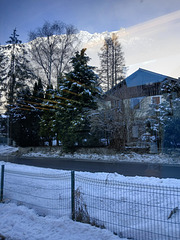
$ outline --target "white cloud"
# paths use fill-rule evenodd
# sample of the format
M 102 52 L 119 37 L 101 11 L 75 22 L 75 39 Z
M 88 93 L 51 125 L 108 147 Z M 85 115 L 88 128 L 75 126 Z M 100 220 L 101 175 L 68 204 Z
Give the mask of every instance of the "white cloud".
M 117 33 L 122 44 L 125 55 L 126 65 L 134 67 L 129 69 L 127 76 L 140 67 L 174 77 L 179 77 L 180 75 L 179 58 L 180 60 L 180 46 L 179 42 L 180 36 L 180 11 L 176 11 L 174 12 L 154 19 L 141 24 L 136 25 L 126 29 L 122 29 L 119 31 Z M 103 34 L 95 34 L 97 35 L 92 35 L 92 39 L 87 44 L 83 45 L 88 48 L 87 52 L 92 59 L 91 64 L 95 65 L 99 65 L 98 53 L 100 49 L 103 44 Z

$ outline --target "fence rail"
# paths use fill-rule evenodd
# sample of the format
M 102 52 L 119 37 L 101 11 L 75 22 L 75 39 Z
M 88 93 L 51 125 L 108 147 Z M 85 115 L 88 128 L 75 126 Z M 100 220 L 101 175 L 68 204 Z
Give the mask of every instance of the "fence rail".
M 89 223 L 100 227 L 109 229 L 120 237 L 124 237 L 129 239 L 142 240 L 180 240 L 180 187 L 160 186 L 126 182 L 122 182 L 111 180 L 98 179 L 96 174 L 90 175 L 90 177 L 78 172 L 63 171 L 58 174 L 38 173 L 24 172 L 15 170 L 11 170 L 1 167 L 1 195 L 5 201 L 9 200 L 21 204 L 32 207 L 41 215 L 54 215 L 59 217 L 67 215 L 75 220 Z

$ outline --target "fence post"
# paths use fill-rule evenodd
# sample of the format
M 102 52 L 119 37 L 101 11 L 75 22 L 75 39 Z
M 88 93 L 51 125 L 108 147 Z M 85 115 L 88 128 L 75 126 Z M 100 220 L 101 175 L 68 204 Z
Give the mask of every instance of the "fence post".
M 75 193 L 74 195 L 75 191 L 74 193 L 75 189 L 75 176 L 74 171 L 71 171 L 71 214 L 72 220 L 75 220 Z
M 3 195 L 4 181 L 4 165 L 1 165 L 1 187 L 0 198 L 0 202 L 4 201 L 3 200 Z

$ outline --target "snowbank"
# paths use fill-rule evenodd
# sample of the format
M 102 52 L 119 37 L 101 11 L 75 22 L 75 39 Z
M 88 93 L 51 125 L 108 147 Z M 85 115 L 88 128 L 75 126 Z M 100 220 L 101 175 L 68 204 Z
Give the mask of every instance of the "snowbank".
M 168 155 L 164 154 L 138 154 L 133 152 L 128 154 L 123 154 L 125 153 L 119 154 L 108 155 L 98 154 L 79 154 L 81 153 L 67 154 L 59 155 L 58 153 L 54 153 L 48 152 L 50 153 L 46 153 L 39 151 L 41 152 L 30 152 L 26 154 L 23 154 L 23 157 L 50 157 L 59 158 L 59 157 L 76 159 L 96 161 L 103 162 L 123 162 L 121 161 L 128 162 L 144 162 L 155 163 L 174 164 L 180 164 L 180 157 L 173 158 Z
M 0 214 L 1 218 L 0 225 L 0 233 L 4 236 L 9 240 L 44 240 L 42 239 L 51 240 L 80 240 L 84 239 L 89 240 L 118 240 L 119 238 L 106 229 L 102 229 L 91 226 L 90 225 L 77 222 L 74 222 L 68 218 L 65 217 L 57 219 L 59 218 L 49 217 L 51 216 L 42 217 L 38 216 L 33 210 L 28 208 L 24 206 L 18 206 L 12 203 L 6 204 L 0 203 Z
M 5 145 L 0 145 L 0 156 L 6 156 L 16 153 L 18 150 L 18 148 Z
M 53 148 L 50 151 L 50 148 L 43 148 L 43 150 L 35 151 L 29 151 L 28 153 L 24 153 L 17 148 L 4 145 L 0 145 L 0 156 L 6 156 L 15 155 L 16 153 L 20 154 L 24 157 L 34 157 L 32 158 L 40 157 L 47 158 L 45 157 L 58 158 L 69 158 L 81 160 L 89 160 L 99 162 L 134 162 L 156 163 L 169 164 L 180 164 L 180 157 L 179 155 L 173 156 L 171 156 L 167 154 L 138 154 L 134 152 L 126 154 L 125 153 L 117 154 L 95 154 L 90 153 L 86 154 L 79 153 L 69 154 L 62 154 L 62 153 L 59 149 Z

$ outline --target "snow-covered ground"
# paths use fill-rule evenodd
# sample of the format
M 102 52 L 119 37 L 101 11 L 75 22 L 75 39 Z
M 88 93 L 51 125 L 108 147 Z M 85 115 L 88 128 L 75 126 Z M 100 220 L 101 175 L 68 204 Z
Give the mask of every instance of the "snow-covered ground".
M 72 155 L 70 154 L 66 154 L 63 156 L 68 158 L 83 159 L 89 159 L 93 161 L 105 161 L 116 162 L 120 161 L 133 162 L 140 162 L 159 163 L 176 164 L 180 164 L 180 156 L 174 158 L 168 155 L 164 154 L 138 154 L 134 152 L 127 154 L 122 153 L 122 154 L 107 155 L 97 154 L 76 154 L 76 153 Z M 29 156 L 31 155 L 29 154 L 28 154 Z
M 93 161 L 100 161 L 117 162 L 121 161 L 132 162 L 145 162 L 154 163 L 175 164 L 180 164 L 180 152 L 173 155 L 172 153 L 171 155 L 165 154 L 138 154 L 134 152 L 126 154 L 125 153 L 117 154 L 94 154 L 91 153 L 87 154 L 78 153 L 70 154 L 64 154 L 59 150 L 55 151 L 53 148 L 51 151 L 42 150 L 42 151 L 35 152 L 31 151 L 22 155 L 22 156 L 27 157 L 34 157 L 34 158 L 38 157 L 42 157 L 47 158 L 45 157 L 57 158 L 61 157 L 65 158 L 80 159 L 85 160 L 87 159 Z M 8 156 L 13 155 L 17 153 L 19 153 L 18 148 L 7 146 L 0 145 L 0 156 Z
M 71 172 L 67 171 L 40 168 L 9 163 L 0 161 L 0 165 L 5 165 L 5 186 L 4 190 L 5 204 L 0 203 L 0 214 L 1 218 L 0 225 L 0 233 L 10 240 L 29 240 L 34 239 L 41 240 L 50 239 L 57 240 L 62 239 L 66 240 L 71 239 L 114 240 L 119 238 L 108 231 L 93 227 L 89 225 L 70 221 L 71 206 L 70 195 Z M 180 221 L 180 210 L 177 211 L 169 221 L 168 216 L 175 206 L 180 209 L 179 201 L 180 193 L 180 179 L 161 179 L 153 177 L 126 177 L 116 173 L 99 173 L 75 172 L 77 193 L 80 194 L 80 201 L 84 201 L 90 215 L 96 219 L 107 219 L 103 223 L 107 229 L 114 231 L 112 223 L 114 222 L 117 227 L 121 225 L 123 237 L 134 234 L 131 232 L 136 230 L 140 240 L 170 239 L 162 236 L 157 236 L 158 232 L 174 236 L 174 234 L 180 234 L 180 230 L 177 225 Z M 0 148 L 1 155 L 6 156 L 13 154 L 19 149 L 5 146 Z M 128 156 L 122 155 L 126 160 L 129 158 L 142 160 L 141 155 L 132 153 L 134 154 Z M 147 231 L 152 231 L 152 235 L 146 235 L 145 239 L 140 235 Z M 65 157 L 78 157 L 75 155 L 65 155 Z M 149 159 L 153 159 L 153 155 L 148 155 Z M 41 153 L 34 153 L 35 157 Z M 59 212 L 64 211 L 62 216 Z M 84 155 L 79 155 L 83 159 Z M 86 159 L 89 156 L 85 154 Z M 48 157 L 48 154 L 43 155 Z M 106 158 L 104 160 L 110 160 Z
M 6 237 L 6 240 L 67 240 L 118 240 L 119 238 L 109 231 L 105 229 L 102 229 L 91 226 L 90 225 L 72 221 L 68 217 L 57 218 L 50 216 L 43 217 L 39 216 L 35 213 L 33 209 L 29 209 L 24 206 L 18 206 L 12 203 L 6 204 L 0 203 L 0 234 Z
M 71 173 L 68 171 L 40 168 L 14 164 L 6 162 L 0 162 L 0 165 L 5 164 L 5 185 L 4 194 L 5 204 L 0 204 L 0 213 L 1 217 L 0 226 L 0 233 L 12 240 L 51 239 L 55 240 L 64 239 L 100 239 L 104 240 L 119 239 L 110 232 L 95 228 L 85 224 L 75 223 L 69 219 L 71 211 L 71 202 L 70 198 L 71 190 L 70 186 L 71 178 Z M 168 231 L 169 236 L 180 235 L 180 230 L 177 225 L 180 221 L 180 211 L 173 215 L 172 219 L 167 219 L 171 211 L 175 207 L 180 208 L 179 202 L 180 188 L 180 179 L 161 179 L 153 177 L 126 177 L 116 173 L 100 173 L 76 172 L 76 189 L 80 190 L 77 194 L 82 193 L 79 200 L 85 203 L 90 215 L 97 219 L 105 220 L 104 224 L 107 229 L 113 230 L 113 221 L 116 227 L 121 226 L 123 237 L 128 235 L 132 236 L 133 231 L 137 231 L 137 235 L 140 236 L 137 240 L 160 240 L 169 239 L 163 236 L 157 236 L 157 233 L 164 234 Z M 153 238 L 143 233 L 147 231 L 152 231 Z M 146 239 L 142 237 L 141 232 L 146 235 Z M 63 211 L 63 216 L 59 213 Z M 16 202 L 18 206 L 13 203 L 11 202 Z M 22 205 L 30 207 L 30 209 Z
M 5 145 L 0 145 L 0 156 L 6 156 L 11 155 L 17 152 L 18 150 L 18 148 Z

